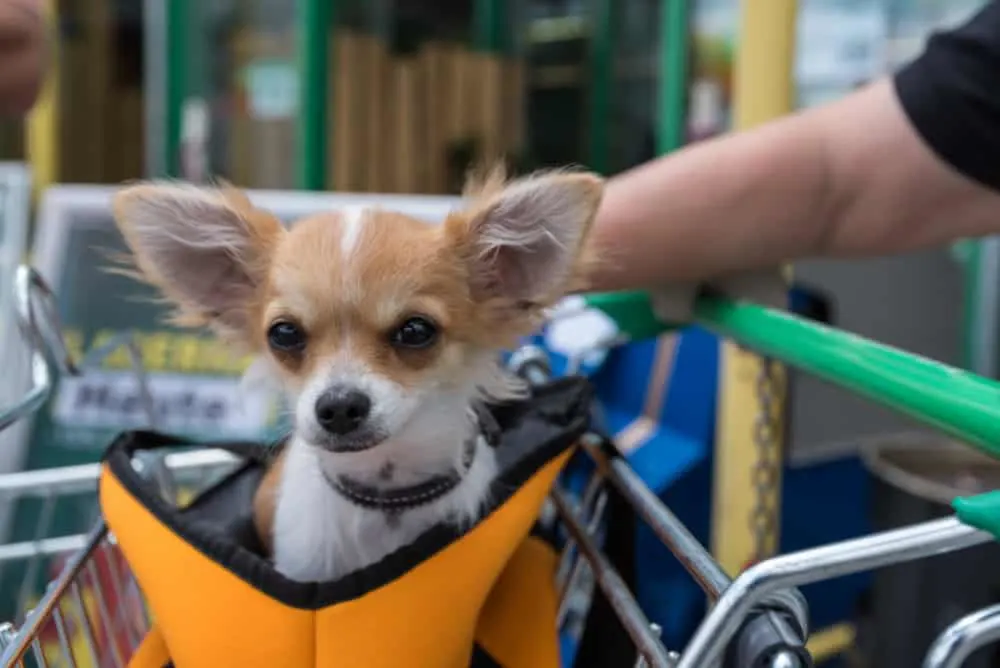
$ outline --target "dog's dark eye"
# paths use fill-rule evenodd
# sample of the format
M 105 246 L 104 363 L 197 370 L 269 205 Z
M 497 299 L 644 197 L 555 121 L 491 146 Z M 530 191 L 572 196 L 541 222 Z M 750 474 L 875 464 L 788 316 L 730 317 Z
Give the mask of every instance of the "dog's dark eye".
M 273 324 L 269 329 L 267 333 L 268 343 L 272 349 L 284 352 L 293 352 L 302 350 L 305 346 L 306 342 L 306 336 L 304 330 L 296 324 L 285 321 L 281 321 Z
M 436 325 L 425 317 L 415 316 L 404 321 L 391 335 L 391 341 L 393 345 L 398 347 L 419 349 L 428 347 L 436 341 L 438 333 Z

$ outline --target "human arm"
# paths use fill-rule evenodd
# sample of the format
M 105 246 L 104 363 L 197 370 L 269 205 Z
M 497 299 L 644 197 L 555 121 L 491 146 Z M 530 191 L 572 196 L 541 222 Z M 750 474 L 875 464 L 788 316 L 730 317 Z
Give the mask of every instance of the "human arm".
M 815 256 L 840 257 L 884 254 L 932 246 L 958 238 L 1000 232 L 1000 158 L 993 164 L 974 155 L 976 150 L 1000 156 L 1000 87 L 994 73 L 1000 70 L 1000 3 L 993 2 L 959 32 L 935 38 L 924 56 L 896 78 L 883 80 L 831 104 L 794 114 L 752 130 L 698 144 L 610 180 L 593 232 L 606 260 L 594 276 L 593 289 L 606 290 L 699 281 Z M 954 116 L 942 113 L 946 104 L 954 105 Z
M 36 100 L 43 82 L 46 57 L 45 25 L 42 13 L 41 0 L 0 0 L 0 116 L 21 116 L 28 112 Z

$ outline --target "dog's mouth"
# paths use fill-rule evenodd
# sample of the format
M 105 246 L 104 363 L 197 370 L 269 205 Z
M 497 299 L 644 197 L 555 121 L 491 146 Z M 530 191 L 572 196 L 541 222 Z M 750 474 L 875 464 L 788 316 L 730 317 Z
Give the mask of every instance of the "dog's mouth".
M 388 434 L 382 430 L 365 428 L 345 435 L 335 435 L 324 433 L 315 434 L 311 441 L 314 446 L 326 452 L 342 454 L 363 452 L 374 448 L 387 440 Z

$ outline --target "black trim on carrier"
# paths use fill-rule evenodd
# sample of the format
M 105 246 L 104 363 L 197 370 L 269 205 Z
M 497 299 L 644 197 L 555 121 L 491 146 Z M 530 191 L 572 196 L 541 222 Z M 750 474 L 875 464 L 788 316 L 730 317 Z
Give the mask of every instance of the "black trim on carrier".
M 210 517 L 213 505 L 221 506 L 221 496 L 239 491 L 244 502 L 255 489 L 263 472 L 268 449 L 253 443 L 197 443 L 151 431 L 134 431 L 121 434 L 106 451 L 103 460 L 122 486 L 164 525 L 209 558 L 268 596 L 295 608 L 313 610 L 354 599 L 397 579 L 462 536 L 462 531 L 443 523 L 431 528 L 411 544 L 400 549 L 376 563 L 334 581 L 315 583 L 296 582 L 280 575 L 262 555 L 249 519 L 250 503 L 242 503 L 244 517 L 233 523 L 230 504 L 224 519 Z M 500 507 L 540 469 L 575 443 L 588 427 L 592 392 L 588 381 L 580 377 L 561 378 L 535 389 L 531 400 L 499 404 L 488 407 L 503 433 L 496 451 L 501 472 L 491 489 L 492 502 L 483 519 Z M 172 507 L 132 468 L 131 457 L 136 451 L 191 446 L 224 448 L 245 457 L 248 461 L 185 508 Z

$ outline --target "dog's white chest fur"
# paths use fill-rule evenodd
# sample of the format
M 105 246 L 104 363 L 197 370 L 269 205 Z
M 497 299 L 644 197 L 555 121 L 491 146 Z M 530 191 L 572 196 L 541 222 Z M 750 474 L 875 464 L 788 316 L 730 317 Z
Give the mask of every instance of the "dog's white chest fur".
M 318 451 L 293 438 L 288 445 L 278 487 L 273 528 L 273 556 L 276 569 L 288 578 L 299 581 L 329 581 L 374 563 L 397 549 L 414 541 L 418 536 L 436 523 L 447 521 L 468 524 L 477 518 L 487 497 L 489 487 L 496 474 L 496 462 L 493 450 L 482 437 L 478 439 L 475 455 L 468 471 L 456 487 L 437 500 L 393 515 L 355 505 L 332 487 L 322 471 Z

